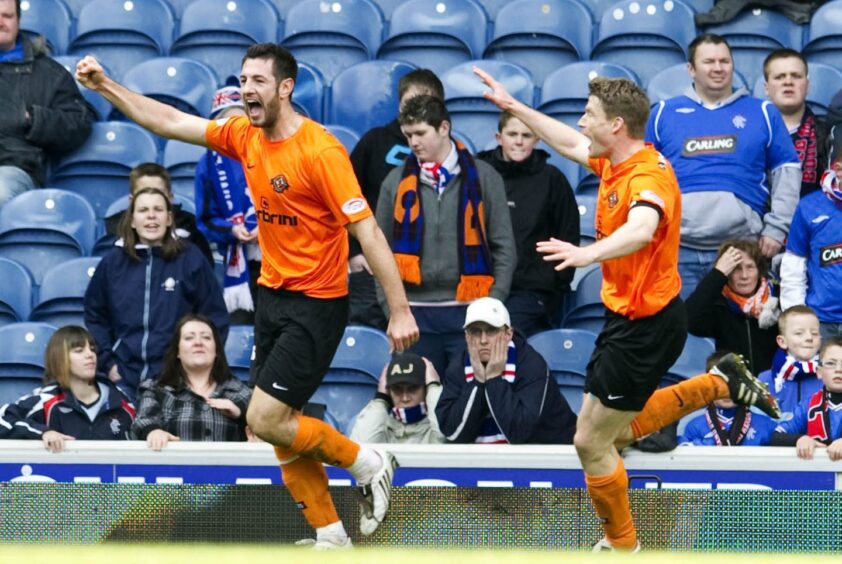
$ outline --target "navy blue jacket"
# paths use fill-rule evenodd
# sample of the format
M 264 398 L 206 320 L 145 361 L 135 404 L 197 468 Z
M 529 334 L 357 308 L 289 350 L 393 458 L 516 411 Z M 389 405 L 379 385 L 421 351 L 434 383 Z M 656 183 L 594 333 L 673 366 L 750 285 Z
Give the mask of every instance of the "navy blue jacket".
M 125 384 L 124 389 L 134 396 L 141 381 L 150 378 L 158 378 L 162 359 L 179 319 L 187 313 L 199 313 L 208 317 L 216 325 L 223 343 L 227 335 L 229 320 L 221 289 L 211 267 L 198 249 L 186 241 L 185 248 L 171 261 L 164 260 L 158 248 L 137 247 L 137 253 L 141 260 L 135 261 L 120 247 L 116 247 L 103 257 L 92 277 L 85 295 L 85 324 L 96 340 L 99 370 L 106 374 L 116 364 Z
M 54 383 L 35 390 L 30 394 L 0 408 L 0 439 L 39 439 L 45 431 L 52 430 L 68 435 L 80 440 L 127 440 L 131 438 L 130 431 L 136 410 L 127 397 L 112 383 L 106 380 L 97 380 L 101 393 L 108 393 L 107 401 L 100 409 L 96 417 L 91 421 L 77 399 L 70 390 L 63 389 Z

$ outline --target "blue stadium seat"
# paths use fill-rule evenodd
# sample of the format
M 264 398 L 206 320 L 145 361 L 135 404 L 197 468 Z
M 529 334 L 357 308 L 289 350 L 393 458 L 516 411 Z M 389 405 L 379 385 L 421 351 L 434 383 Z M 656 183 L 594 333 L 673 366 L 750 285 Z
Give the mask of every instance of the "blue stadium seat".
M 178 140 L 168 140 L 164 146 L 163 165 L 170 172 L 172 190 L 174 194 L 178 194 L 193 201 L 195 195 L 194 179 L 197 161 L 206 153 L 207 149 L 201 146 L 183 142 Z
M 176 57 L 161 57 L 148 60 L 134 67 L 125 74 L 123 81 L 125 87 L 171 105 L 185 112 L 199 116 L 206 116 L 210 111 L 219 80 L 215 72 L 205 64 L 197 61 Z
M 594 242 L 596 238 L 595 219 L 597 200 L 596 195 L 589 195 L 577 187 L 576 196 L 580 217 L 580 235 L 582 240 L 582 244 L 586 244 Z
M 293 95 L 292 103 L 296 111 L 316 121 L 322 122 L 324 113 L 324 100 L 326 85 L 323 77 L 319 71 L 315 68 L 306 64 L 299 62 L 298 67 L 298 73 Z
M 601 269 L 593 269 L 583 275 L 579 281 L 575 291 L 569 294 L 569 305 L 565 316 L 562 322 L 562 328 L 584 329 L 598 334 L 602 329 L 605 319 L 605 309 L 600 296 L 602 281 Z
M 555 378 L 563 394 L 574 411 L 578 414 L 581 408 L 583 397 L 583 391 L 587 365 L 593 352 L 597 335 L 589 331 L 573 329 L 555 329 L 536 334 L 529 338 L 528 343 L 539 352 L 547 362 L 550 372 Z
M 286 19 L 286 15 L 290 8 L 303 0 L 271 0 L 274 6 L 278 12 L 280 17 L 280 20 L 283 21 Z
M 91 278 L 100 260 L 100 257 L 83 257 L 66 261 L 50 268 L 44 275 L 39 290 L 38 300 L 34 307 L 30 316 L 30 321 L 38 321 L 48 323 L 57 327 L 72 324 L 84 326 L 84 296 Z
M 706 360 L 715 350 L 715 346 L 710 339 L 699 337 L 692 335 L 688 335 L 683 351 L 677 360 L 664 377 L 662 383 L 676 383 L 686 379 L 705 372 Z
M 809 63 L 808 71 L 809 83 L 806 99 L 807 104 L 816 115 L 821 117 L 826 115 L 831 102 L 835 94 L 842 90 L 842 72 L 835 67 L 820 63 Z M 761 75 L 754 84 L 753 95 L 759 98 L 767 98 L 765 87 L 765 78 Z
M 392 121 L 397 116 L 399 103 L 397 92 L 399 80 L 416 67 L 407 63 L 396 61 L 375 60 L 356 64 L 339 73 L 334 80 L 330 90 L 330 100 L 327 107 L 326 121 L 347 126 L 362 134 L 376 126 L 381 126 Z
M 39 378 L 43 376 L 44 366 L 44 356 L 47 343 L 57 327 L 45 323 L 33 322 L 22 322 L 6 325 L 0 328 L 0 343 L 4 343 L 0 350 L 0 378 L 15 377 L 28 377 Z
M 753 85 L 757 79 L 763 75 L 763 60 L 773 50 L 786 47 L 801 51 L 803 28 L 779 12 L 767 9 L 755 8 L 742 11 L 734 20 L 705 28 L 706 32 L 714 33 L 725 37 L 730 45 L 735 67 L 745 78 L 748 84 Z
M 64 54 L 67 50 L 70 38 L 70 31 L 72 27 L 72 15 L 70 9 L 63 0 L 28 0 L 20 3 L 20 26 L 22 31 L 31 35 L 42 35 L 47 41 L 51 54 L 57 55 Z
M 248 47 L 255 43 L 267 43 L 276 41 L 279 33 L 279 17 L 276 8 L 267 0 L 192 0 L 184 9 L 176 36 L 169 53 L 172 56 L 194 59 L 207 65 L 214 70 L 217 76 L 223 79 L 230 76 L 240 77 L 242 59 Z M 209 108 L 203 108 L 206 114 Z
M 77 18 L 82 8 L 91 0 L 63 0 L 68 7 L 71 13 L 72 18 Z
M 680 63 L 664 69 L 652 77 L 647 86 L 647 94 L 650 101 L 653 105 L 659 101 L 667 99 L 684 94 L 688 87 L 692 86 L 692 80 L 689 74 L 686 63 Z M 735 71 L 733 78 L 733 87 L 736 89 L 742 87 L 751 90 L 749 84 L 740 72 Z
M 588 98 L 588 85 L 590 81 L 598 76 L 613 78 L 626 78 L 640 84 L 637 76 L 629 69 L 620 65 L 590 61 L 585 61 L 566 65 L 551 73 L 544 82 L 541 89 L 538 109 L 543 112 L 575 128 L 579 119 L 582 115 Z
M 326 404 L 328 412 L 333 419 L 332 425 L 344 433 L 348 431 L 350 422 L 375 395 L 377 387 L 376 382 L 370 384 L 358 382 L 332 382 L 324 381 L 310 399 L 310 402 Z
M 227 361 L 234 375 L 243 382 L 249 382 L 250 368 L 254 353 L 254 328 L 250 325 L 230 325 L 224 349 Z
M 396 7 L 403 3 L 406 0 L 374 0 L 374 2 L 378 7 L 383 15 L 386 22 L 390 21 L 392 13 Z
M 0 406 L 15 402 L 22 397 L 30 395 L 38 388 L 42 385 L 42 377 L 38 376 L 9 376 L 7 377 L 0 374 Z
M 340 125 L 331 124 L 325 126 L 343 145 L 350 155 L 361 136 L 351 128 Z
M 576 162 L 561 156 L 557 151 L 541 141 L 536 148 L 542 149 L 548 152 L 550 156 L 548 160 L 548 163 L 557 167 L 564 175 L 574 190 L 575 190 L 581 177 L 585 173 L 585 169 Z
M 834 0 L 821 6 L 813 15 L 810 22 L 802 53 L 807 59 L 809 63 L 821 63 L 838 67 L 842 50 L 842 0 Z
M 386 38 L 378 52 L 378 58 L 407 61 L 421 68 L 429 68 L 440 76 L 449 69 L 464 61 L 481 58 L 485 47 L 488 22 L 486 14 L 482 6 L 473 0 L 407 0 L 394 9 Z
M 24 321 L 28 319 L 32 303 L 32 290 L 33 282 L 30 273 L 24 266 L 13 260 L 0 258 L 0 300 L 0 326 L 15 322 Z
M 85 197 L 93 207 L 98 218 L 103 218 L 107 206 L 119 195 L 128 193 L 128 176 L 131 169 L 141 163 L 158 161 L 158 149 L 154 136 L 133 122 L 94 122 L 91 135 L 81 147 L 73 152 L 63 156 L 51 172 L 50 183 L 60 188 L 73 191 Z
M 453 127 L 473 140 L 476 146 L 484 148 L 494 139 L 501 110 L 484 98 L 482 94 L 488 90 L 472 72 L 472 66 L 478 66 L 493 76 L 506 87 L 512 96 L 530 106 L 534 103 L 535 86 L 528 71 L 516 64 L 491 60 L 476 60 L 459 64 L 440 76 L 444 87 L 447 107 L 451 115 Z
M 389 342 L 385 333 L 375 329 L 363 326 L 348 325 L 345 329 L 342 339 L 332 360 L 330 368 L 324 379 L 325 382 L 351 382 L 372 383 L 376 385 L 383 369 L 390 361 Z
M 338 73 L 352 65 L 374 58 L 380 45 L 383 29 L 383 17 L 378 7 L 369 0 L 335 0 L 328 2 L 321 0 L 303 0 L 290 8 L 287 13 L 282 44 L 292 52 L 298 60 L 318 68 L 329 85 Z
M 106 98 L 94 91 L 84 87 L 77 82 L 77 86 L 86 102 L 95 110 L 95 116 L 97 121 L 106 121 L 114 108 Z M 75 69 L 77 64 L 81 57 L 72 55 L 54 56 L 53 59 L 63 66 L 70 74 L 75 76 Z M 105 72 L 110 74 L 110 70 L 106 67 L 104 67 Z
M 591 60 L 620 64 L 632 69 L 644 85 L 660 70 L 669 66 L 686 61 L 686 48 L 696 35 L 693 10 L 680 0 L 658 1 L 620 0 L 605 11 L 600 22 L 598 38 L 591 53 Z
M 595 24 L 590 11 L 578 0 L 516 0 L 506 4 L 499 12 L 494 24 L 493 36 L 484 53 L 484 58 L 516 63 L 530 71 L 535 84 L 542 84 L 548 75 L 561 66 L 581 60 L 588 60 L 592 44 L 592 30 Z
M 577 196 L 582 195 L 593 197 L 597 196 L 600 180 L 595 174 L 583 168 L 583 174 L 574 190 Z
M 174 13 L 166 0 L 136 0 L 121 2 L 110 0 L 91 0 L 81 9 L 76 22 L 76 33 L 69 46 L 68 53 L 81 56 L 92 54 L 106 63 L 118 79 L 122 79 L 127 71 L 147 59 L 163 55 L 168 52 L 172 41 L 174 26 Z
M 54 265 L 65 260 L 88 255 L 93 247 L 96 227 L 96 220 L 93 210 L 83 197 L 63 190 L 46 188 L 22 193 L 5 204 L 0 211 L 0 256 L 14 260 L 27 268 L 32 275 L 36 285 L 40 285 L 44 273 Z

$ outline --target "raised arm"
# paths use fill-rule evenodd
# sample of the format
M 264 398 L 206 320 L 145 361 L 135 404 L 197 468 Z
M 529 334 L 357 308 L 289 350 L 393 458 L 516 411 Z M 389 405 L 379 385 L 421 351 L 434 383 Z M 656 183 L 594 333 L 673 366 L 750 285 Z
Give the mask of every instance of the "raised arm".
M 484 97 L 492 102 L 504 111 L 508 111 L 530 128 L 545 142 L 565 158 L 572 160 L 588 168 L 588 161 L 590 141 L 585 135 L 561 122 L 554 119 L 530 107 L 515 99 L 503 86 L 487 73 L 478 67 L 473 67 L 473 71 L 485 85 L 492 90 L 484 93 Z
M 183 141 L 194 144 L 206 146 L 205 136 L 208 120 L 182 112 L 173 107 L 132 91 L 108 77 L 96 59 L 88 55 L 77 63 L 76 78 L 81 84 L 105 97 L 111 104 L 129 118 L 145 128 L 160 136 Z

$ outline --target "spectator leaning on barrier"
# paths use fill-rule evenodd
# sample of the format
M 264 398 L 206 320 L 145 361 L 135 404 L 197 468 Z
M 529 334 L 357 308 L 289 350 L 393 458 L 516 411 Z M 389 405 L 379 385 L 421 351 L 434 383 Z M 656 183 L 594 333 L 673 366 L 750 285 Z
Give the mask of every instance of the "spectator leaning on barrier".
M 380 375 L 377 395 L 359 413 L 354 427 L 350 434 L 350 439 L 363 443 L 443 443 L 445 440 L 439 429 L 435 411 L 442 389 L 439 376 L 432 364 L 421 356 L 411 353 L 396 353 Z
M 70 325 L 59 329 L 51 336 L 45 351 L 45 364 L 44 385 L 13 403 L 0 407 L 0 439 L 41 439 L 47 449 L 53 452 L 63 451 L 67 440 L 125 440 L 130 438 L 130 430 L 136 411 L 129 400 L 111 381 L 96 379 L 97 358 L 95 342 L 91 334 L 82 327 Z

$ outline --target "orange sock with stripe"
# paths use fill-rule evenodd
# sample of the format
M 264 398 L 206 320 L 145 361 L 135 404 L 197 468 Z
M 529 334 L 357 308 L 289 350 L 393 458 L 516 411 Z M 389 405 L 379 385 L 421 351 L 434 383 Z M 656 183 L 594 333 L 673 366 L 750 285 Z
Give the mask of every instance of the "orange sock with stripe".
M 327 474 L 322 463 L 313 459 L 301 457 L 283 447 L 275 447 L 275 453 L 281 464 L 281 471 L 284 484 L 292 497 L 310 525 L 315 529 L 327 526 L 340 521 L 329 491 Z
M 637 541 L 636 531 L 630 510 L 628 491 L 628 477 L 621 457 L 613 473 L 603 476 L 593 476 L 585 474 L 586 486 L 597 514 L 602 521 L 606 537 L 612 547 L 622 550 L 630 550 L 635 548 Z
M 658 430 L 688 414 L 709 404 L 715 400 L 730 397 L 727 384 L 720 378 L 711 374 L 701 374 L 674 385 L 659 389 L 651 396 L 638 416 L 632 421 L 631 426 L 635 439 L 639 439 Z
M 360 450 L 360 446 L 343 435 L 328 424 L 318 419 L 299 415 L 297 418 L 298 430 L 293 443 L 289 446 L 288 450 L 303 457 L 314 459 L 320 462 L 344 468 L 350 467 L 355 461 Z

